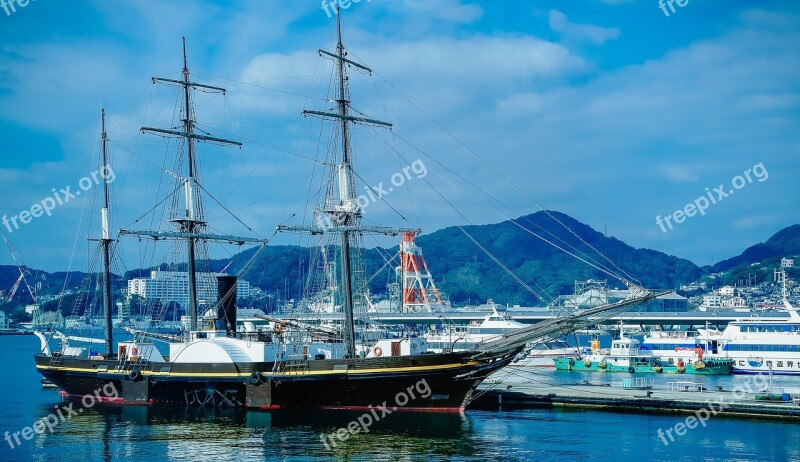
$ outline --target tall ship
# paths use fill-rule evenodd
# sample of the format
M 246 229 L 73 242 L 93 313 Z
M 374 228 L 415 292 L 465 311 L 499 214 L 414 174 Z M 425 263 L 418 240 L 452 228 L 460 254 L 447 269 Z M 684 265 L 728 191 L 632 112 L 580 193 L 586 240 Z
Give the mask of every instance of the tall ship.
M 175 403 L 205 406 L 232 406 L 262 409 L 295 408 L 371 408 L 396 403 L 405 409 L 461 411 L 470 403 L 474 392 L 486 377 L 509 364 L 529 341 L 576 327 L 590 316 L 609 316 L 631 304 L 640 303 L 656 295 L 631 284 L 635 295 L 624 301 L 518 329 L 463 351 L 431 352 L 424 338 L 413 336 L 372 339 L 356 330 L 370 321 L 362 315 L 365 285 L 355 258 L 360 250 L 360 239 L 367 234 L 395 236 L 420 230 L 363 225 L 363 211 L 356 198 L 356 171 L 351 144 L 351 131 L 356 124 L 390 128 L 391 124 L 363 116 L 351 110 L 348 69 L 370 72 L 370 68 L 349 58 L 342 40 L 341 15 L 337 15 L 337 43 L 334 51 L 319 50 L 319 54 L 334 63 L 335 111 L 306 110 L 302 113 L 335 125 L 329 145 L 333 151 L 325 164 L 331 171 L 326 194 L 315 213 L 319 218 L 313 225 L 279 226 L 278 232 L 304 233 L 328 239 L 326 257 L 337 260 L 334 270 L 327 273 L 337 279 L 323 306 L 343 312 L 343 323 L 333 326 L 298 321 L 273 323 L 260 330 L 248 322 L 239 330 L 236 313 L 236 280 L 247 268 L 234 275 L 217 277 L 218 298 L 213 307 L 216 317 L 199 316 L 196 248 L 218 241 L 265 248 L 265 239 L 212 234 L 205 220 L 198 172 L 197 144 L 201 142 L 238 146 L 238 142 L 215 137 L 197 129 L 192 95 L 194 91 L 221 92 L 225 89 L 191 81 L 184 38 L 182 79 L 153 78 L 154 82 L 176 86 L 180 92 L 181 127 L 169 129 L 145 127 L 142 131 L 180 140 L 181 173 L 173 173 L 184 204 L 170 222 L 176 229 L 165 231 L 119 230 L 119 237 L 176 241 L 185 249 L 190 327 L 181 339 L 163 338 L 169 351 L 158 350 L 154 335 L 134 330 L 134 338 L 116 343 L 112 337 L 111 245 L 118 242 L 111 234 L 108 180 L 105 184 L 98 243 L 103 265 L 100 275 L 105 337 L 83 347 L 66 339 L 58 351 L 51 351 L 47 337 L 41 333 L 42 351 L 34 357 L 37 371 L 71 398 L 90 395 L 111 384 L 120 394 L 108 399 L 122 403 L 149 404 Z M 428 393 L 417 393 L 406 403 L 395 402 L 397 395 L 416 389 L 421 392 L 421 382 Z M 103 114 L 102 143 L 103 163 L 107 164 L 107 137 Z

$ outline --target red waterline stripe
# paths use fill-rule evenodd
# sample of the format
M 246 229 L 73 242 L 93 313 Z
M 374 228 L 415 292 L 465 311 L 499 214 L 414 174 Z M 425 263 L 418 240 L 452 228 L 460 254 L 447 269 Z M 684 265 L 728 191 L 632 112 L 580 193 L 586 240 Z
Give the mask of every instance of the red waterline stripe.
M 62 398 L 77 399 L 81 399 L 81 400 L 85 397 L 91 397 L 95 402 L 99 402 L 107 404 L 114 404 L 137 405 L 152 405 L 155 401 L 151 399 L 147 401 L 127 401 L 122 398 L 116 397 L 99 397 L 95 395 L 76 395 L 70 394 L 60 389 L 59 394 Z

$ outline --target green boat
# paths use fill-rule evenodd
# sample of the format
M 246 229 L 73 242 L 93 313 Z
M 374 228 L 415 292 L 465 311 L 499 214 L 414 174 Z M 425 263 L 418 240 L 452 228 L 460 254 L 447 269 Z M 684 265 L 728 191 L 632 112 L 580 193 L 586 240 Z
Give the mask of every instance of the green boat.
M 594 344 L 592 354 L 581 357 L 562 357 L 554 359 L 556 370 L 562 370 L 584 372 L 616 372 L 639 373 L 690 374 L 701 375 L 721 375 L 730 374 L 733 364 L 732 360 L 715 358 L 695 361 L 687 364 L 680 362 L 676 364 L 663 363 L 658 357 L 649 352 L 641 352 L 639 340 L 624 337 L 618 340 L 614 340 L 610 351 L 600 350 Z

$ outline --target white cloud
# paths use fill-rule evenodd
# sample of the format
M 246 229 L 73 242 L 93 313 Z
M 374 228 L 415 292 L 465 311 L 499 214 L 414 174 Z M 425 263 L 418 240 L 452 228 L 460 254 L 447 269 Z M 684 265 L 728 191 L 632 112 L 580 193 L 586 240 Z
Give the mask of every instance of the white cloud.
M 404 11 L 407 14 L 417 15 L 422 14 L 441 20 L 456 23 L 471 23 L 481 18 L 484 13 L 482 8 L 476 3 L 463 3 L 459 0 L 439 0 L 434 2 L 427 0 L 405 0 L 401 2 L 391 2 L 390 8 Z
M 600 45 L 608 41 L 619 38 L 621 31 L 617 28 L 606 28 L 589 24 L 580 24 L 569 21 L 566 15 L 556 10 L 550 10 L 548 15 L 550 28 L 555 32 L 559 33 L 565 40 L 572 40 L 582 42 L 587 42 L 594 45 Z

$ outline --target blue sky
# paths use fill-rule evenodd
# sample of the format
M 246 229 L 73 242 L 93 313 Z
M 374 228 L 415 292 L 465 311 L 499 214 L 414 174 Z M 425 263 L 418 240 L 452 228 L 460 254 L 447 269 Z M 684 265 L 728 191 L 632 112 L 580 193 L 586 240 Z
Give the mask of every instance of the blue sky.
M 491 1 L 362 0 L 343 11 L 345 42 L 353 57 L 377 71 L 370 76 L 351 73 L 353 107 L 395 125 L 392 133 L 365 129 L 356 134 L 355 144 L 361 179 L 371 185 L 386 182 L 412 160 L 422 158 L 429 172 L 425 179 L 414 178 L 366 211 L 370 223 L 418 225 L 428 232 L 450 225 L 492 223 L 538 210 L 532 199 L 550 209 L 558 210 L 637 247 L 653 248 L 706 265 L 731 256 L 800 220 L 796 202 L 800 189 L 800 4 L 793 1 L 692 0 L 665 16 L 657 0 Z M 152 85 L 151 76 L 179 77 L 181 36 L 186 36 L 193 79 L 229 89 L 225 96 L 198 94 L 197 114 L 205 131 L 245 142 L 242 150 L 201 145 L 202 184 L 260 236 L 270 237 L 276 224 L 300 222 L 316 166 L 306 158 L 319 158 L 320 125 L 299 115 L 302 109 L 325 109 L 331 64 L 315 52 L 335 45 L 335 23 L 316 1 L 34 1 L 8 15 L 0 8 L 0 215 L 16 215 L 70 184 L 74 192 L 81 179 L 97 167 L 100 105 L 107 109 L 114 173 L 114 225 L 140 229 L 163 222 L 161 214 L 147 211 L 171 189 L 164 141 L 138 133 L 139 126 L 173 126 L 174 89 Z M 87 259 L 85 237 L 97 234 L 94 188 L 8 234 L 28 265 L 49 270 L 77 268 Z M 655 219 L 683 208 L 722 183 L 727 191 L 736 177 L 760 164 L 767 173 L 707 209 L 664 232 Z M 206 211 L 214 230 L 239 234 L 250 233 L 211 200 Z M 155 262 L 136 242 L 125 254 L 125 269 Z M 451 170 L 475 183 L 510 207 L 505 208 L 462 182 Z M 279 236 L 275 243 L 297 243 L 295 236 Z M 0 252 L 0 265 L 12 262 L 6 252 Z M 446 167 L 413 150 L 406 140 Z M 433 188 L 445 195 L 458 212 L 442 200 Z

